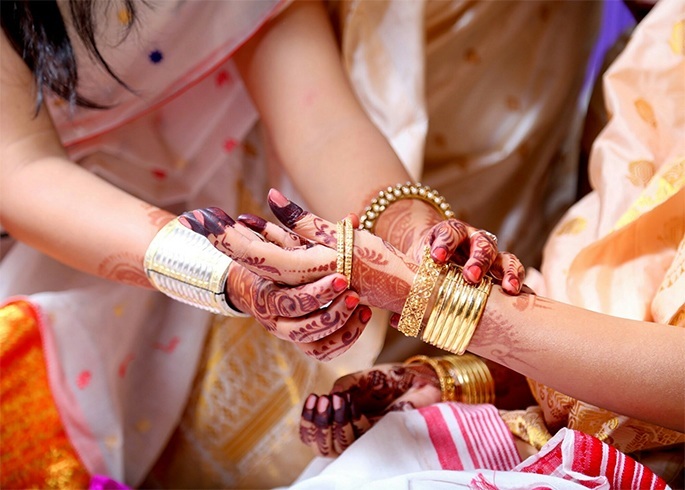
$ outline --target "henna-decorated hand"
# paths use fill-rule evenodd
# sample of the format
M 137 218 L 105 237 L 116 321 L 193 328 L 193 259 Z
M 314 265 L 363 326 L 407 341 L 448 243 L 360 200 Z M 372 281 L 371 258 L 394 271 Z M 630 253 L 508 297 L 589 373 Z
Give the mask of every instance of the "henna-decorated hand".
M 440 401 L 441 395 L 437 378 L 434 372 L 424 365 L 383 364 L 370 369 L 347 375 L 337 380 L 329 394 L 325 395 L 310 394 L 304 405 L 300 423 L 300 437 L 303 443 L 311 447 L 319 456 L 335 456 L 340 454 L 353 442 L 375 424 L 382 416 L 391 411 L 404 410 L 423 407 Z
M 377 234 L 385 239 L 404 252 L 416 262 L 422 261 L 425 245 L 431 245 L 431 253 L 433 260 L 440 264 L 451 261 L 463 266 L 465 280 L 476 285 L 487 272 L 494 277 L 496 282 L 501 284 L 505 292 L 516 295 L 520 293 L 524 277 L 524 268 L 515 256 L 506 252 L 498 252 L 497 241 L 495 236 L 484 230 L 476 228 L 456 219 L 444 220 L 433 207 L 418 199 L 406 199 L 396 201 L 385 210 L 379 218 L 376 228 Z
M 267 243 L 258 235 L 217 208 L 208 208 L 185 213 L 178 219 L 186 226 L 207 237 L 215 247 L 235 260 L 230 266 L 226 288 L 229 299 L 240 310 L 250 313 L 272 333 L 279 338 L 293 342 L 307 354 L 320 360 L 329 360 L 345 352 L 358 338 L 371 317 L 371 310 L 365 306 L 359 306 L 359 295 L 348 289 L 344 275 L 335 273 L 335 253 L 332 258 L 325 247 L 309 250 L 311 246 L 292 233 L 284 233 L 278 242 Z
M 410 257 L 400 252 L 390 244 L 367 232 L 356 230 L 355 234 L 352 276 L 352 287 L 360 293 L 362 303 L 390 310 L 400 313 L 421 258 Z M 503 278 L 503 289 L 510 294 L 519 294 L 523 281 L 523 266 L 514 255 L 507 253 L 498 253 L 493 239 L 484 231 L 475 229 L 455 219 L 435 224 L 419 242 L 420 251 L 428 242 L 433 259 L 442 263 L 464 253 L 461 263 L 466 265 L 465 274 L 468 280 L 478 282 L 484 273 L 490 271 L 496 278 Z M 278 190 L 272 189 L 269 194 L 269 204 L 275 216 L 287 227 L 302 237 L 335 250 L 337 240 L 335 225 L 305 210 L 287 199 Z M 266 226 L 275 235 L 276 225 Z M 474 265 L 479 272 L 473 270 Z
M 504 291 L 515 296 L 520 293 L 523 285 L 525 271 L 523 266 L 516 256 L 508 252 L 498 252 L 496 237 L 484 230 L 474 228 L 457 219 L 449 219 L 436 224 L 423 236 L 409 247 L 408 254 L 420 261 L 426 244 L 431 246 L 431 256 L 435 262 L 442 264 L 451 261 L 463 266 L 463 274 L 465 279 L 472 284 L 477 284 L 487 272 L 495 278 L 495 282 L 501 284 Z

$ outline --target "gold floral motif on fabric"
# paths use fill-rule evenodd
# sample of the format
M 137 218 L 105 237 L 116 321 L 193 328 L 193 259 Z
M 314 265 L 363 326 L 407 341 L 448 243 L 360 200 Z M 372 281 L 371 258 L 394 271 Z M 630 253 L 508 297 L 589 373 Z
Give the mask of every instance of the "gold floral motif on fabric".
M 216 317 L 208 337 L 189 402 L 179 428 L 149 480 L 164 485 L 189 485 L 195 488 L 237 487 L 242 488 L 267 488 L 295 479 L 312 457 L 308 448 L 299 441 L 299 420 L 304 397 L 311 391 L 316 380 L 317 363 L 300 352 L 294 344 L 277 339 L 252 318 L 232 318 Z
M 547 429 L 542 411 L 539 407 L 534 406 L 523 410 L 518 410 L 506 412 L 501 412 L 501 416 L 512 434 L 539 450 L 551 439 L 552 435 Z

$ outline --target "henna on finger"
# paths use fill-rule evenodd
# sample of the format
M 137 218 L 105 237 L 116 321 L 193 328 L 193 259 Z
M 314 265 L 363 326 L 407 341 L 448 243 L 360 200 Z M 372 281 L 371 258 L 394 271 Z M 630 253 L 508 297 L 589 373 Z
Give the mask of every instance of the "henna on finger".
M 300 236 L 290 230 L 285 229 L 267 221 L 258 216 L 250 214 L 242 214 L 238 217 L 238 221 L 263 237 L 268 241 L 276 244 L 285 249 L 291 249 L 300 247 L 311 248 L 314 244 Z
M 224 234 L 227 227 L 231 227 L 235 225 L 235 221 L 220 208 L 212 207 L 185 212 L 179 218 L 180 222 L 195 232 L 207 237 L 211 235 L 218 236 Z
M 360 336 L 371 317 L 370 310 L 367 306 L 360 306 L 352 316 L 348 320 L 343 327 L 337 330 L 332 334 L 318 341 L 309 343 L 297 343 L 296 345 L 307 355 L 321 361 L 328 361 L 334 359 L 348 350 Z
M 484 274 L 488 271 L 495 260 L 498 252 L 497 245 L 492 237 L 480 230 L 471 234 L 470 241 L 470 257 L 464 266 L 463 273 L 464 277 L 469 283 L 476 284 L 480 281 Z
M 514 254 L 507 252 L 500 252 L 493 264 L 491 271 L 497 271 L 501 277 L 501 284 L 504 291 L 509 294 L 516 295 L 521 292 L 525 278 L 525 268 L 518 258 Z
M 329 396 L 325 395 L 318 398 L 313 419 L 313 423 L 316 429 L 315 440 L 317 451 L 324 456 L 328 456 L 332 455 L 332 431 L 333 407 Z
M 318 400 L 318 396 L 314 394 L 310 394 L 307 398 L 304 404 L 301 416 L 299 433 L 301 441 L 305 444 L 315 449 L 316 437 L 316 432 L 317 430 L 313 422 L 314 418 L 314 410 Z
M 280 338 L 286 338 L 291 341 L 302 343 L 312 343 L 330 335 L 343 326 L 352 314 L 359 303 L 359 298 L 356 293 L 352 292 L 337 298 L 324 310 L 318 310 L 306 316 L 299 318 L 279 318 L 276 322 L 276 328 L 275 335 Z
M 431 256 L 436 263 L 444 264 L 452 257 L 459 247 L 468 237 L 468 232 L 466 224 L 456 219 L 451 219 L 440 223 L 432 229 L 429 238 L 429 243 L 431 246 Z
M 332 436 L 332 448 L 334 453 L 339 455 L 352 444 L 356 438 L 354 432 L 351 421 L 351 414 L 349 404 L 344 394 L 333 393 L 331 397 L 334 413 L 333 413 Z
M 270 189 L 267 199 L 269 206 L 276 217 L 288 228 L 293 229 L 298 221 L 307 213 L 299 206 L 285 197 L 277 189 Z

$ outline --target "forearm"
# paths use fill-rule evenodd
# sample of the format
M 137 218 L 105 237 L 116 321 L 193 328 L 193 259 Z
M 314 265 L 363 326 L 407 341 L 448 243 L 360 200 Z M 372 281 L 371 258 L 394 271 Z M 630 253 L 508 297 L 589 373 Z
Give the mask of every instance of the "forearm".
M 683 432 L 685 421 L 685 331 L 675 327 L 614 317 L 560 303 L 534 295 L 508 296 L 496 287 L 491 294 L 483 317 L 469 346 L 470 351 L 511 368 L 527 376 L 552 387 L 565 394 L 600 407 Z
M 15 238 L 76 269 L 113 280 L 150 288 L 143 269 L 143 258 L 147 247 L 157 231 L 173 216 L 129 195 L 62 157 L 43 158 L 23 165 L 3 165 L 1 177 L 3 185 L 0 207 L 0 220 L 7 231 Z
M 68 265 L 88 273 L 131 284 L 149 287 L 143 268 L 143 258 L 146 248 L 158 230 L 171 217 L 167 213 L 146 204 L 104 181 L 68 160 L 48 113 L 44 107 L 35 114 L 35 95 L 32 90 L 33 76 L 4 36 L 0 35 L 0 154 L 0 223 L 14 237 Z
M 288 172 L 312 211 L 327 219 L 338 220 L 351 211 L 361 213 L 380 189 L 410 180 L 409 175 L 386 139 L 372 123 L 357 100 L 344 72 L 335 39 L 324 8 L 319 2 L 306 1 L 295 3 L 275 19 L 243 48 L 236 57 L 239 68 L 273 143 L 276 155 Z M 419 210 L 415 218 L 421 219 L 421 213 L 439 217 L 426 203 L 418 201 L 412 205 Z M 379 226 L 378 234 L 398 245 L 398 237 L 389 237 L 388 229 Z

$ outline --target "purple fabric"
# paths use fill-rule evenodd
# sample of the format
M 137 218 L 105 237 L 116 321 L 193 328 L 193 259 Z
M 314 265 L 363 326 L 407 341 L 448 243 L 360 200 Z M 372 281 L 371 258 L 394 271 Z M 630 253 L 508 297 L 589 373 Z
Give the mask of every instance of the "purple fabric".
M 93 475 L 90 482 L 89 490 L 132 490 L 131 487 L 103 475 Z

